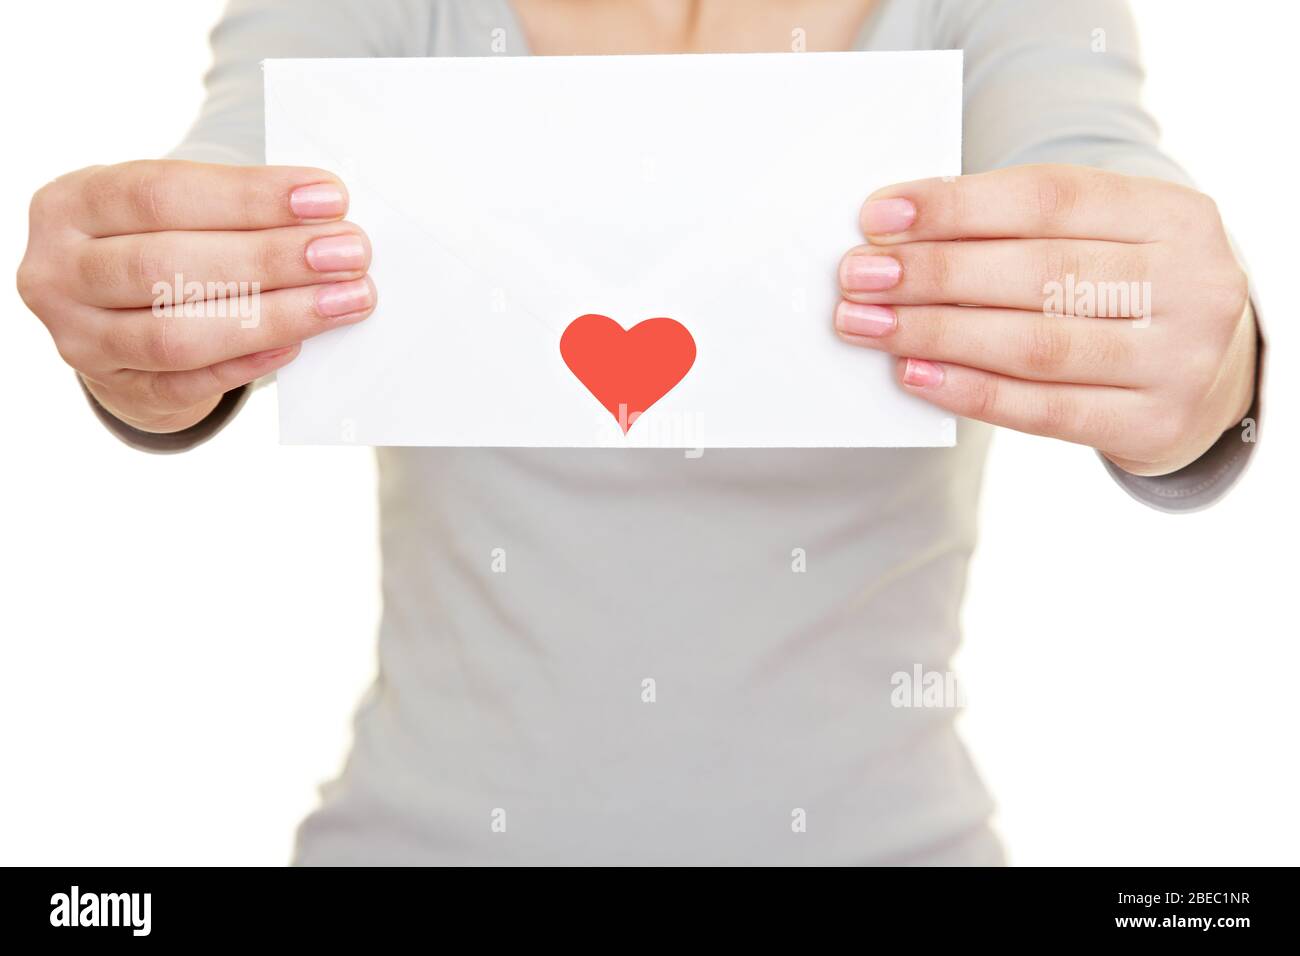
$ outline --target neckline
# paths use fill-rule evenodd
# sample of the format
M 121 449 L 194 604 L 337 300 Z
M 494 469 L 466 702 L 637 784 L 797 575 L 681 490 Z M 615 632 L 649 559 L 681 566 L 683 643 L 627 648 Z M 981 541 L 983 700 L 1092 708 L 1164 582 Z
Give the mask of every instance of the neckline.
M 513 0 L 499 0 L 502 7 L 501 18 L 506 25 L 507 34 L 513 38 L 518 51 L 517 56 L 534 56 L 521 20 L 518 16 Z M 869 50 L 879 22 L 881 12 L 889 0 L 873 0 L 872 5 L 858 31 L 850 48 L 853 53 Z

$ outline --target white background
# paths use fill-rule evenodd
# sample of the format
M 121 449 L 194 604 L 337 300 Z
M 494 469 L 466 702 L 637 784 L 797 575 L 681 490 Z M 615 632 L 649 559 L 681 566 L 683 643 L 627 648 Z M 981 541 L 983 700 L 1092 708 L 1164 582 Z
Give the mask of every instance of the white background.
M 1207 513 L 1173 518 L 1142 509 L 1110 484 L 1088 450 L 1004 432 L 996 439 L 987 478 L 983 527 L 966 609 L 967 643 L 959 661 L 970 702 L 963 729 L 996 796 L 1012 862 L 1027 864 L 1300 863 L 1295 695 L 1300 689 L 1295 611 L 1297 518 L 1296 389 L 1287 358 L 1297 343 L 1288 282 L 1296 273 L 1295 15 L 1285 3 L 1136 0 L 1150 72 L 1148 100 L 1166 130 L 1166 144 L 1217 200 L 1251 263 L 1269 330 L 1272 370 L 1263 440 L 1250 474 L 1228 499 Z M 0 291 L 0 416 L 0 862 L 44 864 L 285 863 L 295 826 L 345 752 L 351 710 L 373 670 L 378 597 L 373 462 L 365 449 L 279 447 L 272 394 L 260 394 L 218 440 L 186 456 L 158 457 L 131 452 L 99 429 L 45 334 L 6 281 Z M 24 246 L 27 198 L 48 178 L 79 166 L 164 154 L 183 133 L 200 102 L 207 29 L 220 13 L 217 0 L 84 2 L 10 4 L 0 42 L 7 140 L 0 190 L 0 262 L 16 268 Z

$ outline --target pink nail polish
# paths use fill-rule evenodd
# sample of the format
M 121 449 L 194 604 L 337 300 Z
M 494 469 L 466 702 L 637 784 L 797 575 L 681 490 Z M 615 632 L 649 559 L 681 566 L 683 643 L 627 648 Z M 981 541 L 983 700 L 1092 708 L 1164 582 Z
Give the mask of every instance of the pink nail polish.
M 861 218 L 862 231 L 869 235 L 889 235 L 905 231 L 915 222 L 917 210 L 915 206 L 910 200 L 902 198 L 885 199 L 868 201 L 863 208 Z
M 345 214 L 347 206 L 346 194 L 338 185 L 330 183 L 321 183 L 299 187 L 292 191 L 289 199 L 292 212 L 297 217 L 305 220 L 338 218 Z
M 887 290 L 895 286 L 901 277 L 901 264 L 895 257 L 887 256 L 854 254 L 846 257 L 841 267 L 841 285 L 848 292 L 870 292 Z
M 872 337 L 884 336 L 896 329 L 897 319 L 894 309 L 884 306 L 842 302 L 836 307 L 835 324 L 837 329 L 848 334 Z
M 306 259 L 311 268 L 319 272 L 351 271 L 365 268 L 367 255 L 366 242 L 358 235 L 352 234 L 324 237 L 313 240 L 306 248 Z
M 374 297 L 369 280 L 363 278 L 347 282 L 333 283 L 322 287 L 318 292 L 316 298 L 316 307 L 319 314 L 326 317 L 338 317 L 368 310 L 373 304 Z
M 944 377 L 943 369 L 940 365 L 924 360 L 908 358 L 906 363 L 903 375 L 904 384 L 920 388 L 931 388 L 942 384 Z

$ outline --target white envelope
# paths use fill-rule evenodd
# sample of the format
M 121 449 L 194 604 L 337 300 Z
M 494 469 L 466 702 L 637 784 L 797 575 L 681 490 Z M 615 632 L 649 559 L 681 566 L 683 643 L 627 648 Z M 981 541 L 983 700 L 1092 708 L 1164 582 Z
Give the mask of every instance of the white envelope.
M 319 166 L 337 172 L 349 187 L 352 219 L 370 235 L 379 306 L 369 320 L 313 338 L 278 376 L 282 442 L 322 444 L 617 447 L 943 446 L 955 442 L 953 418 L 899 389 L 887 356 L 841 343 L 832 330 L 837 264 L 846 250 L 863 241 L 856 220 L 864 197 L 881 186 L 914 178 L 960 174 L 962 53 L 938 52 L 483 58 L 271 60 L 265 62 L 267 163 Z M 589 313 L 606 317 L 627 330 L 648 319 L 673 319 L 623 338 L 617 327 L 583 361 L 625 363 L 581 374 L 606 378 L 598 397 L 571 369 L 560 343 L 569 324 Z M 683 333 L 695 346 L 688 372 L 652 404 L 620 418 L 606 403 L 628 375 L 648 375 L 651 391 L 688 358 L 672 344 L 660 355 L 649 332 Z

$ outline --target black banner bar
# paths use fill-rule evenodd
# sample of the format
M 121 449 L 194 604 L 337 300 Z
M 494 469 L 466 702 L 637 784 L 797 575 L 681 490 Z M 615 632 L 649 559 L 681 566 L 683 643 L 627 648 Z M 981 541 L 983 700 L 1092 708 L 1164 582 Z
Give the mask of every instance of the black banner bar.
M 47 943 L 72 938 L 84 943 L 247 942 L 331 943 L 377 941 L 414 933 L 436 945 L 448 930 L 490 931 L 517 926 L 587 932 L 598 927 L 635 936 L 703 924 L 732 933 L 764 938 L 782 930 L 804 934 L 807 944 L 845 930 L 865 942 L 880 933 L 913 934 L 919 947 L 936 940 L 1007 941 L 1133 940 L 1138 943 L 1207 943 L 1231 948 L 1294 937 L 1294 871 L 1287 869 L 1109 869 L 887 870 L 817 874 L 815 885 L 804 874 L 787 884 L 768 875 L 759 889 L 744 870 L 726 870 L 697 887 L 694 873 L 677 871 L 635 875 L 622 887 L 623 874 L 605 875 L 596 890 L 585 886 L 582 872 L 546 877 L 419 870 L 351 869 L 347 870 L 193 869 L 8 869 L 0 913 L 9 936 Z

